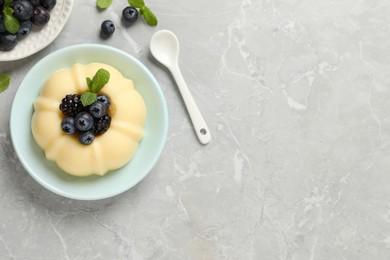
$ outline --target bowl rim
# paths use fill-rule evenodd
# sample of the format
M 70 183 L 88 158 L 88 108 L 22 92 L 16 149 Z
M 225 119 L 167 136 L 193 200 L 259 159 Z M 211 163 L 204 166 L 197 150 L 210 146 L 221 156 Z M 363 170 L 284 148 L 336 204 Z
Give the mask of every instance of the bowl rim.
M 10 123 L 9 125 L 10 129 L 11 141 L 13 145 L 15 152 L 24 168 L 29 174 L 35 180 L 44 187 L 52 192 L 67 198 L 79 200 L 99 200 L 109 198 L 120 194 L 130 189 L 135 186 L 149 174 L 160 158 L 166 142 L 168 133 L 169 123 L 168 109 L 165 97 L 159 84 L 156 79 L 147 67 L 140 61 L 132 55 L 114 47 L 95 43 L 85 43 L 81 44 L 75 44 L 57 50 L 49 54 L 33 65 L 24 76 L 16 92 L 11 106 Z M 142 71 L 146 73 L 155 87 L 152 89 L 156 90 L 162 104 L 162 108 L 161 112 L 164 119 L 163 129 L 159 129 L 162 134 L 162 140 L 157 148 L 155 146 L 156 156 L 149 162 L 148 167 L 143 170 L 143 174 L 140 175 L 127 185 L 124 186 L 120 189 L 115 189 L 100 196 L 82 196 L 73 194 L 54 186 L 45 179 L 40 177 L 31 166 L 26 158 L 25 158 L 21 147 L 17 145 L 15 133 L 12 129 L 16 127 L 17 122 L 15 114 L 17 113 L 17 100 L 23 90 L 21 87 L 28 76 L 33 72 L 35 68 L 39 67 L 46 63 L 52 59 L 63 56 L 63 54 L 82 49 L 99 49 L 103 51 L 113 52 L 126 57 L 126 59 L 130 60 L 140 67 Z M 48 73 L 49 76 L 52 73 Z

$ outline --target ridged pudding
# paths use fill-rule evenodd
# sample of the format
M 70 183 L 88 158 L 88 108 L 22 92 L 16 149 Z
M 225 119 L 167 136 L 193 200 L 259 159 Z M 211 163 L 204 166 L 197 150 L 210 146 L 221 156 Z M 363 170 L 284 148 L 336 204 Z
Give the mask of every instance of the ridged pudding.
M 45 83 L 38 97 L 34 102 L 34 111 L 31 126 L 33 136 L 38 145 L 42 148 L 47 159 L 54 161 L 62 170 L 74 176 L 103 175 L 112 170 L 120 168 L 129 162 L 136 152 L 139 143 L 144 136 L 144 127 L 147 111 L 143 98 L 134 87 L 132 80 L 126 78 L 115 68 L 106 64 L 97 63 L 85 64 L 75 64 L 69 69 L 62 69 L 52 74 Z M 76 137 L 65 134 L 61 128 L 61 121 L 65 118 L 59 108 L 62 99 L 68 94 L 81 94 L 88 90 L 86 80 L 87 76 L 91 78 L 101 68 L 110 72 L 110 80 L 100 92 L 108 96 L 112 102 L 108 112 L 112 118 L 110 128 L 103 134 L 96 137 L 92 144 L 88 145 L 81 144 Z

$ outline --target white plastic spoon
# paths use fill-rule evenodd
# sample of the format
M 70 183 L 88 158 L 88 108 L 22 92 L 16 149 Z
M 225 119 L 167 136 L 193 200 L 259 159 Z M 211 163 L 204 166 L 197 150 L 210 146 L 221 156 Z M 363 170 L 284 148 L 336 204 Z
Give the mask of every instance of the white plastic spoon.
M 153 35 L 151 39 L 150 45 L 150 49 L 152 54 L 157 60 L 168 68 L 172 74 L 176 82 L 185 104 L 189 114 L 196 133 L 199 140 L 202 144 L 206 144 L 210 142 L 211 136 L 209 130 L 192 96 L 188 89 L 180 70 L 178 63 L 179 51 L 179 43 L 177 38 L 173 32 L 166 30 L 160 30 Z

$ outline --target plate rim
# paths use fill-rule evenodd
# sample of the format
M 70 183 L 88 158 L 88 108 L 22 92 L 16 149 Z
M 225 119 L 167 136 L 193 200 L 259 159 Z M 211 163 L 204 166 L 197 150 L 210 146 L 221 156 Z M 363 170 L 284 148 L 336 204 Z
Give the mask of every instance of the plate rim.
M 147 67 L 139 60 L 130 54 L 125 52 L 122 50 L 115 47 L 94 43 L 84 43 L 82 44 L 75 44 L 56 50 L 37 62 L 25 75 L 16 92 L 12 103 L 10 117 L 10 125 L 9 123 L 10 131 L 11 141 L 16 154 L 23 167 L 33 179 L 48 190 L 61 196 L 71 199 L 88 201 L 105 199 L 116 196 L 130 189 L 135 186 L 146 177 L 155 166 L 161 156 L 167 140 L 169 125 L 169 119 L 168 108 L 165 96 L 157 80 Z M 147 73 L 155 86 L 162 103 L 162 114 L 164 118 L 164 128 L 159 130 L 162 130 L 163 141 L 159 147 L 153 162 L 149 164 L 147 168 L 144 169 L 144 173 L 140 175 L 127 185 L 124 186 L 120 189 L 116 189 L 99 196 L 80 196 L 80 194 L 76 195 L 63 190 L 47 182 L 47 180 L 40 178 L 31 167 L 27 161 L 23 152 L 19 146 L 15 143 L 16 134 L 13 130 L 16 126 L 17 101 L 22 92 L 23 88 L 20 88 L 33 69 L 40 66 L 57 55 L 80 48 L 98 48 L 116 52 L 121 55 L 123 55 L 134 62 L 141 67 L 143 71 Z M 31 131 L 28 132 L 32 135 Z M 41 85 L 38 89 L 42 87 Z M 59 169 L 57 165 L 55 166 Z

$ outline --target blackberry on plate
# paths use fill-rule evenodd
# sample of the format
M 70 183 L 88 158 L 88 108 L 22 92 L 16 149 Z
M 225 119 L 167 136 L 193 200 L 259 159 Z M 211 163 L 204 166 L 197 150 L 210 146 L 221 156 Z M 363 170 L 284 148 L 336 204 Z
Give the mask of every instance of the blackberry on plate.
M 96 119 L 95 118 L 94 127 L 94 131 L 95 135 L 100 135 L 104 133 L 109 129 L 111 121 L 111 117 L 107 114 L 106 113 L 103 117 Z
M 74 116 L 78 113 L 82 111 L 84 108 L 81 102 L 80 95 L 76 94 L 69 94 L 64 97 L 59 107 L 59 108 L 63 113 L 64 114 L 70 116 Z

